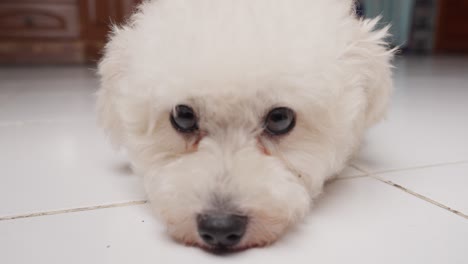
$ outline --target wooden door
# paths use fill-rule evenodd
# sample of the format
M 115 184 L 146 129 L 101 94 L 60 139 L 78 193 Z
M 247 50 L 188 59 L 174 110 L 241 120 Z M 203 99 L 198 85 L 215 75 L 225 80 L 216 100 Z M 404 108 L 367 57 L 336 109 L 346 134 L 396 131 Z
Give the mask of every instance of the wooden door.
M 464 0 L 443 0 L 439 2 L 439 14 L 436 37 L 436 51 L 440 53 L 445 52 L 449 52 L 468 53 L 468 1 Z

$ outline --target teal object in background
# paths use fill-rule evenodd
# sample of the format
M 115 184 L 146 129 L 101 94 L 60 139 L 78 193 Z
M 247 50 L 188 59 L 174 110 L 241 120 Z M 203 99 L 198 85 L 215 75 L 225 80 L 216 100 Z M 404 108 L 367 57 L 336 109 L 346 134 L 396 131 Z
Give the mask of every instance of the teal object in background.
M 390 31 L 392 35 L 391 41 L 393 45 L 403 47 L 407 45 L 409 37 L 412 21 L 412 17 L 414 5 L 414 0 L 364 0 L 360 1 L 364 4 L 364 15 L 368 18 L 372 18 L 382 15 L 381 25 L 391 24 L 391 29 Z

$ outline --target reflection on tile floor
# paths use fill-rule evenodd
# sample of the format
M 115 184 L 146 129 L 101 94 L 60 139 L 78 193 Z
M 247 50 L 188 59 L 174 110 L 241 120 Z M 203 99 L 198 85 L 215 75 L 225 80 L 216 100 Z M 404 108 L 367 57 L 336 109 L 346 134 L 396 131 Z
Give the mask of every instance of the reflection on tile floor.
M 370 131 L 356 160 L 337 179 L 329 184 L 304 223 L 295 228 L 277 243 L 270 247 L 227 256 L 215 256 L 194 248 L 187 248 L 176 244 L 165 235 L 164 229 L 152 215 L 145 201 L 141 178 L 131 173 L 124 155 L 113 151 L 95 124 L 94 99 L 97 83 L 92 70 L 79 67 L 47 68 L 38 69 L 24 68 L 0 69 L 0 256 L 1 263 L 180 263 L 184 262 L 215 263 L 222 261 L 239 263 L 340 263 L 466 263 L 468 256 L 468 139 L 468 59 L 444 58 L 411 58 L 398 60 L 395 76 L 396 89 L 391 109 L 386 120 Z

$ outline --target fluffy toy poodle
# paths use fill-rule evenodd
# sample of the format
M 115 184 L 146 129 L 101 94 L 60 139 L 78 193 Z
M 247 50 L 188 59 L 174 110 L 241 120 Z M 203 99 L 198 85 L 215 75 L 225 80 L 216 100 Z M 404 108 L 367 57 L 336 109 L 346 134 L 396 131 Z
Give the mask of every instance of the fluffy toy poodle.
M 393 53 L 385 43 L 388 28 L 376 29 L 377 20 L 357 19 L 352 0 L 154 0 L 144 2 L 126 25 L 114 28 L 99 68 L 101 83 L 97 103 L 100 122 L 114 144 L 127 152 L 135 172 L 143 176 L 151 207 L 166 225 L 169 234 L 179 242 L 212 250 L 238 250 L 267 245 L 277 240 L 288 228 L 297 223 L 309 212 L 315 198 L 321 193 L 324 183 L 342 170 L 357 149 L 366 129 L 383 117 L 392 87 L 391 64 Z

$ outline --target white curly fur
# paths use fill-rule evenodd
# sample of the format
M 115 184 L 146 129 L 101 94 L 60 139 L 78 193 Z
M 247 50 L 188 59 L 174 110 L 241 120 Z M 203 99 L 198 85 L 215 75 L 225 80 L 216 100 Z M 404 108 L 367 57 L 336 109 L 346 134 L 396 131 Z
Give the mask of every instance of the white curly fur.
M 359 20 L 353 15 L 352 0 L 156 0 L 143 3 L 127 25 L 114 30 L 99 67 L 101 86 L 98 96 L 98 109 L 101 123 L 114 143 L 127 151 L 137 173 L 144 175 L 147 192 L 152 206 L 166 224 L 171 235 L 181 242 L 206 247 L 197 234 L 196 215 L 207 210 L 232 210 L 249 216 L 250 220 L 246 234 L 236 249 L 264 245 L 275 241 L 288 227 L 302 219 L 309 210 L 313 200 L 321 191 L 325 181 L 340 172 L 357 148 L 365 130 L 383 116 L 392 86 L 390 63 L 392 56 L 384 41 L 388 28 L 375 30 L 377 20 Z M 296 112 L 297 124 L 289 134 L 275 138 L 262 133 L 263 117 L 275 106 L 287 106 Z M 196 136 L 182 135 L 172 128 L 169 118 L 171 110 L 178 104 L 190 105 L 198 115 L 200 131 Z M 229 208 L 214 208 L 213 197 L 229 200 Z

